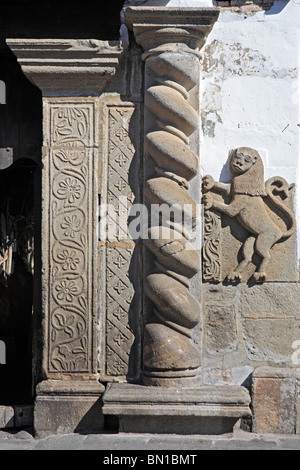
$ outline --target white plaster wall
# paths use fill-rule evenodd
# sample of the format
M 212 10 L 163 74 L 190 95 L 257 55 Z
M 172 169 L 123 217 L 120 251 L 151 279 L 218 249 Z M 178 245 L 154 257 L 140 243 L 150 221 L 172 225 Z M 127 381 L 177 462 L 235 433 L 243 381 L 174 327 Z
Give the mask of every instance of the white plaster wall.
M 203 174 L 211 174 L 216 180 L 227 181 L 229 177 L 226 162 L 229 150 L 241 146 L 248 146 L 257 149 L 261 154 L 265 167 L 265 180 L 272 176 L 283 176 L 290 183 L 296 183 L 296 207 L 298 224 L 300 220 L 300 173 L 299 150 L 300 116 L 299 70 L 300 48 L 300 0 L 275 1 L 273 8 L 266 12 L 259 12 L 252 16 L 223 11 L 207 40 L 203 53 L 201 77 L 201 146 L 200 151 Z M 300 253 L 300 232 L 298 228 L 298 253 Z

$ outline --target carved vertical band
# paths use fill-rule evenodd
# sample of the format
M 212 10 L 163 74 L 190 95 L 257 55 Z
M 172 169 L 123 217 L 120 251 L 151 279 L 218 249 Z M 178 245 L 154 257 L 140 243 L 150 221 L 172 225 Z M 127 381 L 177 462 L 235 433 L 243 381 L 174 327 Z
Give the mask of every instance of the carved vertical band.
M 204 210 L 204 236 L 202 256 L 203 258 L 203 280 L 206 281 L 216 282 L 221 280 L 221 265 L 220 256 L 221 234 L 221 219 L 219 215 L 212 211 Z
M 49 260 L 47 274 L 45 278 L 49 294 L 47 302 L 48 313 L 47 318 L 48 353 L 47 370 L 51 373 L 96 373 L 96 368 L 93 353 L 93 325 L 96 311 L 94 294 L 96 286 L 94 276 L 96 259 L 94 261 L 96 231 L 95 204 L 95 180 L 97 157 L 96 149 L 98 145 L 95 141 L 95 105 L 94 101 L 48 100 L 44 104 L 49 117 L 48 128 L 49 144 L 46 149 L 45 164 L 48 192 L 47 196 L 48 220 L 44 220 L 49 236 L 47 249 L 44 245 L 44 254 Z
M 189 190 L 189 181 L 198 176 L 198 156 L 189 145 L 189 138 L 198 131 L 198 101 L 199 61 L 198 50 L 204 43 L 204 39 L 217 17 L 217 13 L 214 9 L 192 10 L 153 8 L 127 8 L 125 15 L 127 22 L 133 29 L 137 43 L 143 46 L 146 66 L 145 115 L 145 139 L 144 143 L 145 157 L 149 156 L 156 165 L 152 174 L 146 176 L 143 195 L 151 208 L 166 206 L 171 208 L 167 217 L 163 217 L 154 224 L 152 220 L 145 245 L 154 255 L 156 270 L 145 278 L 145 295 L 152 300 L 154 315 L 149 320 L 144 329 L 143 374 L 145 384 L 166 386 L 189 383 L 198 375 L 200 364 L 200 353 L 197 347 L 193 344 L 191 330 L 200 322 L 200 306 L 197 300 L 191 293 L 189 286 L 190 280 L 199 272 L 199 257 L 197 252 L 189 241 L 189 231 L 184 223 L 190 228 L 194 225 L 197 213 L 195 200 Z M 164 24 L 162 18 L 168 18 L 168 24 Z
M 102 287 L 100 297 L 102 316 L 101 323 L 102 327 L 101 348 L 101 381 L 137 381 L 140 374 L 140 343 L 139 326 L 141 306 L 140 283 L 137 275 L 132 275 L 133 271 L 139 272 L 136 264 L 140 265 L 139 258 L 139 249 L 128 232 L 128 219 L 133 203 L 139 202 L 139 180 L 135 177 L 138 171 L 139 157 L 139 139 L 140 117 L 139 106 L 129 102 L 125 102 L 115 97 L 114 102 L 103 99 L 102 113 L 103 117 L 103 157 L 102 170 L 100 178 L 102 182 L 101 201 L 102 208 L 108 207 L 101 215 L 104 230 L 100 230 L 99 244 L 100 258 L 100 283 Z

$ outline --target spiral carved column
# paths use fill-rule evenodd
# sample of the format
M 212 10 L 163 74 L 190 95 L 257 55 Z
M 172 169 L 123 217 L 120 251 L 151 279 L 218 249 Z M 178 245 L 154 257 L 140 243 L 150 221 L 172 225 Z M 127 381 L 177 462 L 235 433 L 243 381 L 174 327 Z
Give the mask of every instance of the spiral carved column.
M 193 342 L 191 330 L 200 322 L 200 305 L 190 290 L 190 280 L 199 273 L 200 265 L 199 254 L 191 242 L 191 230 L 196 224 L 198 196 L 197 190 L 190 190 L 190 186 L 200 187 L 198 168 L 199 160 L 197 156 L 199 115 L 198 108 L 199 50 L 204 43 L 205 37 L 217 17 L 217 12 L 212 9 L 194 10 L 196 9 L 130 8 L 126 12 L 127 24 L 133 28 L 136 40 L 144 49 L 145 71 L 145 131 L 144 146 L 146 163 L 144 196 L 151 213 L 148 237 L 144 242 L 146 247 L 154 256 L 155 270 L 146 276 L 144 283 L 145 294 L 153 303 L 153 313 L 150 317 L 144 331 L 143 368 L 143 382 L 148 385 L 175 386 L 179 384 L 189 386 L 199 383 L 200 351 Z M 153 221 L 153 215 L 163 207 L 173 209 L 168 212 L 162 211 L 162 216 Z M 168 24 L 161 24 L 162 18 L 167 19 Z
M 199 257 L 197 252 L 189 242 L 190 234 L 186 227 L 191 228 L 196 217 L 196 202 L 189 193 L 189 180 L 196 176 L 198 171 L 198 157 L 189 149 L 188 138 L 198 127 L 198 113 L 189 100 L 189 91 L 197 85 L 198 58 L 188 54 L 180 55 L 175 52 L 163 52 L 146 58 L 146 66 L 155 72 L 155 81 L 145 92 L 146 113 L 151 112 L 146 118 L 153 124 L 145 136 L 145 152 L 156 162 L 155 175 L 145 181 L 144 195 L 149 206 L 165 204 L 175 210 L 164 214 L 159 226 L 153 219 L 153 210 L 148 233 L 148 237 L 145 241 L 146 247 L 154 254 L 156 270 L 146 277 L 144 285 L 145 293 L 153 301 L 155 317 L 146 325 L 144 335 L 144 383 L 166 385 L 182 379 L 195 376 L 200 365 L 199 352 L 191 340 L 191 329 L 197 325 L 200 319 L 200 307 L 197 301 L 189 291 L 189 280 L 199 272 Z

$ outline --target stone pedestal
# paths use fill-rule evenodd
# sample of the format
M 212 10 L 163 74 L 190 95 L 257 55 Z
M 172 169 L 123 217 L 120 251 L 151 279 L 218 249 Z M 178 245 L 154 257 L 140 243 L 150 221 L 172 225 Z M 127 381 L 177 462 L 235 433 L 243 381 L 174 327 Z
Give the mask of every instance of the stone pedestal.
M 72 381 L 47 380 L 40 383 L 37 387 L 36 392 L 37 396 L 34 408 L 34 426 L 37 437 L 42 438 L 50 434 L 86 431 L 93 432 L 102 431 L 104 422 L 101 409 L 102 407 L 101 397 L 105 387 L 97 381 L 88 382 L 72 380 Z
M 26 76 L 41 89 L 43 97 L 43 127 L 41 208 L 42 244 L 41 251 L 42 261 L 41 286 L 42 310 L 39 315 L 41 335 L 38 340 L 42 362 L 34 374 L 40 382 L 36 389 L 36 401 L 34 415 L 34 425 L 37 435 L 58 432 L 70 432 L 80 428 L 101 430 L 103 425 L 100 413 L 99 397 L 105 388 L 99 384 L 98 348 L 100 343 L 98 301 L 99 293 L 97 224 L 98 200 L 99 122 L 99 96 L 108 81 L 113 77 L 123 50 L 121 43 L 89 40 L 8 39 L 7 43 L 16 56 Z M 89 418 L 89 413 L 93 415 L 93 423 Z M 92 413 L 95 406 L 97 411 Z
M 248 392 L 244 387 L 236 386 L 224 386 L 220 387 L 206 386 L 195 388 L 185 388 L 181 387 L 175 388 L 157 387 L 127 384 L 110 384 L 103 396 L 103 415 L 118 416 L 119 422 L 119 432 L 185 434 L 219 434 L 232 432 L 235 425 L 240 418 L 250 416 L 250 400 Z

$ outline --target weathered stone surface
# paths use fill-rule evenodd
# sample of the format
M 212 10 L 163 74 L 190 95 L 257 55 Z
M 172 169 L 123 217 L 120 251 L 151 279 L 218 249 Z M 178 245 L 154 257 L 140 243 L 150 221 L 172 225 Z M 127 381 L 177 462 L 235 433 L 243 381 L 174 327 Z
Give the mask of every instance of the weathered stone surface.
M 170 122 L 174 127 L 178 127 L 185 135 L 189 136 L 197 128 L 198 116 L 195 110 L 191 107 L 182 94 L 170 87 L 161 85 L 157 86 L 153 86 L 148 88 L 145 100 L 145 105 L 156 115 L 163 121 Z
M 44 343 L 43 376 L 53 375 L 60 379 L 63 374 L 79 374 L 95 378 L 97 367 L 96 329 L 97 325 L 97 246 L 96 213 L 98 200 L 96 176 L 98 172 L 99 136 L 99 110 L 97 96 L 114 74 L 122 51 L 120 43 L 111 45 L 107 42 L 82 40 L 12 39 L 7 42 L 16 55 L 25 74 L 40 87 L 43 95 L 42 214 L 42 283 Z
M 34 410 L 34 426 L 36 435 L 41 438 L 51 434 L 56 434 L 85 431 L 93 432 L 102 430 L 104 423 L 101 408 L 101 396 L 104 390 L 104 386 L 99 383 L 91 381 L 74 381 L 76 380 L 65 381 L 47 380 L 37 385 L 37 395 Z
M 225 386 L 221 387 L 205 386 L 194 388 L 173 387 L 169 389 L 125 384 L 110 384 L 103 397 L 103 414 L 108 415 L 118 415 L 120 423 L 120 431 L 129 432 L 137 432 L 183 434 L 220 434 L 226 432 L 232 432 L 234 425 L 241 416 L 250 417 L 250 398 L 246 388 L 238 386 Z
M 296 434 L 300 434 L 300 398 L 298 395 L 296 403 L 296 411 L 297 415 L 296 424 Z
M 15 405 L 14 408 L 15 415 L 14 420 L 14 426 L 17 428 L 32 427 L 33 425 L 33 413 L 34 407 L 31 405 Z
M 158 76 L 171 75 L 173 78 L 173 85 L 178 84 L 185 88 L 180 90 L 187 99 L 188 95 L 184 91 L 184 89 L 189 91 L 199 82 L 199 77 L 197 74 L 197 67 L 190 66 L 193 60 L 197 65 L 197 57 L 192 58 L 187 54 L 185 55 L 184 51 L 174 52 L 171 54 L 162 52 L 157 56 L 150 56 L 147 60 L 147 66 Z
M 88 345 L 96 333 L 95 325 L 96 299 L 96 264 L 89 264 L 96 252 L 96 222 L 94 213 L 97 196 L 94 175 L 97 170 L 98 136 L 94 126 L 98 123 L 97 113 L 98 109 L 95 99 L 52 99 L 44 98 L 44 137 L 42 187 L 43 196 L 42 219 L 43 296 L 49 300 L 44 304 L 48 335 L 49 344 L 45 345 L 45 354 L 47 354 L 46 373 L 62 374 L 67 373 L 96 373 L 96 351 L 89 350 Z
M 160 263 L 167 268 L 179 273 L 181 275 L 190 278 L 198 273 L 200 266 L 200 262 L 199 255 L 189 242 L 185 238 L 185 237 L 178 232 L 167 227 L 157 226 L 153 226 L 148 230 L 149 238 L 144 241 L 146 247 L 153 253 Z
M 299 338 L 299 308 L 300 296 L 299 283 L 269 283 L 249 286 L 243 283 L 236 285 L 225 285 L 204 283 L 203 288 L 203 319 L 202 323 L 203 339 L 202 372 L 205 383 L 244 383 L 250 386 L 251 376 L 254 369 L 261 366 L 272 365 L 294 369 L 297 365 L 294 360 L 298 361 L 297 342 Z
M 291 365 L 291 358 L 293 351 L 292 346 L 293 342 L 299 338 L 299 299 L 300 293 L 298 284 L 279 283 L 275 284 L 270 284 L 248 287 L 244 285 L 241 290 L 241 301 L 240 305 L 241 311 L 244 342 L 249 359 L 256 361 L 272 361 L 273 363 Z
M 253 419 L 253 431 L 259 433 L 274 433 L 291 434 L 295 433 L 296 427 L 296 403 L 297 397 L 296 382 L 296 378 L 292 370 L 286 369 L 278 369 L 270 367 L 261 367 L 256 370 L 253 375 L 253 392 L 252 397 Z
M 13 428 L 14 426 L 14 408 L 10 406 L 0 406 L 0 428 Z
M 33 405 L 14 405 L 12 406 L 0 406 L 0 428 L 17 428 L 32 427 L 33 423 Z
M 223 354 L 229 351 L 236 350 L 238 341 L 237 342 L 236 319 L 235 305 L 230 306 L 225 304 L 207 306 L 205 318 L 206 318 L 206 331 L 207 337 L 206 339 L 208 352 Z
M 173 48 L 175 52 L 178 52 L 178 43 L 181 47 L 183 53 L 185 50 L 201 48 L 203 45 L 206 37 L 219 15 L 219 8 L 172 8 L 170 9 L 162 7 L 128 7 L 125 11 L 125 19 L 128 26 L 133 29 L 137 43 L 141 45 L 146 51 L 153 48 L 159 49 L 160 45 L 163 52 L 167 43 L 168 45 L 168 51 Z M 165 18 L 168 18 L 168 28 L 164 27 L 165 22 Z
M 118 41 L 109 42 L 92 39 L 9 39 L 5 41 L 17 57 L 24 73 L 30 80 L 42 90 L 44 96 L 62 95 L 71 96 L 97 95 L 114 75 L 121 55 L 124 51 L 124 46 Z
M 181 375 L 190 375 L 190 369 L 196 369 L 200 364 L 199 351 L 191 342 L 187 336 L 183 334 L 179 334 L 171 328 L 163 324 L 153 323 L 146 324 L 144 335 L 144 352 L 143 356 L 144 370 L 145 374 L 149 375 L 149 371 L 155 375 L 155 371 L 163 371 L 168 378 L 168 371 L 181 371 Z
M 163 131 L 156 131 L 154 132 L 149 132 L 145 137 L 145 150 L 147 151 L 160 167 L 165 168 L 177 174 L 181 175 L 188 180 L 192 178 L 197 174 L 198 168 L 198 158 L 185 144 L 180 138 L 173 135 L 172 136 Z
M 146 181 L 144 189 L 144 193 L 147 200 L 150 204 L 166 204 L 174 207 L 174 210 L 180 214 L 183 214 L 187 213 L 187 216 L 194 218 L 196 215 L 196 206 L 195 202 L 188 193 L 186 189 L 170 179 L 161 177 L 162 178 L 152 178 Z
M 192 328 L 199 322 L 200 316 L 200 306 L 196 299 L 191 295 L 183 284 L 162 273 L 157 274 L 151 274 L 146 278 L 144 287 L 147 295 L 153 302 L 158 310 L 166 320 L 169 320 L 187 328 Z

